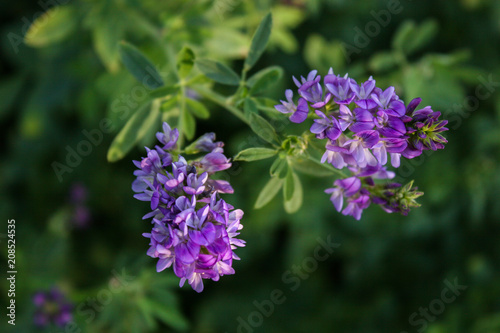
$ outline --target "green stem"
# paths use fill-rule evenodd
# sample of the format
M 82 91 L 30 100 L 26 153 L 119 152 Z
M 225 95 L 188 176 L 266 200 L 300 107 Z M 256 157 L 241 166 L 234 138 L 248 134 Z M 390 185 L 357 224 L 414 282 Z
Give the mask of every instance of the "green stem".
M 244 93 L 244 90 L 246 86 L 246 78 L 248 70 L 245 66 L 242 70 L 240 83 L 237 90 L 233 96 L 238 98 L 241 97 L 246 97 Z
M 243 113 L 237 108 L 227 102 L 227 98 L 222 95 L 215 92 L 202 86 L 192 86 L 191 88 L 205 98 L 223 107 L 234 115 L 246 124 L 249 125 L 249 121 L 245 117 Z

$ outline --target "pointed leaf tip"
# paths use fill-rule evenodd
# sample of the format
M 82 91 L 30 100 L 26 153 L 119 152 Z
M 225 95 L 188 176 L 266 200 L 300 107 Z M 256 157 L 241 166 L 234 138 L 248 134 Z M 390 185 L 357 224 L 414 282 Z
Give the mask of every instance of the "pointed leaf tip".
M 157 69 L 153 64 L 141 51 L 131 44 L 122 40 L 119 44 L 119 51 L 122 62 L 129 72 L 141 83 L 149 89 L 156 89 L 163 86 L 164 83 Z
M 207 59 L 199 59 L 195 61 L 197 66 L 204 75 L 216 82 L 228 85 L 239 85 L 240 79 L 237 73 L 227 66 L 219 62 L 213 60 Z
M 245 60 L 244 66 L 245 70 L 249 70 L 259 59 L 265 50 L 271 33 L 272 25 L 272 14 L 268 13 L 262 20 L 253 36 L 248 56 Z

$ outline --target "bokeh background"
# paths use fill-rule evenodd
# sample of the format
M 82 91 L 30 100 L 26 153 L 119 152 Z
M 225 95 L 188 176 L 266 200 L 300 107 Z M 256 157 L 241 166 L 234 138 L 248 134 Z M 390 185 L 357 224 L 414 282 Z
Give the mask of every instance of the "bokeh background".
M 16 289 L 16 326 L 6 325 L 7 281 L 0 282 L 2 306 L 1 332 L 64 332 L 62 327 L 35 328 L 32 294 L 58 286 L 74 305 L 74 327 L 69 332 L 403 332 L 500 332 L 500 277 L 499 273 L 500 235 L 500 121 L 500 2 L 493 0 L 402 1 L 250 1 L 228 0 L 206 1 L 93 0 L 40 2 L 22 0 L 1 3 L 0 108 L 1 130 L 0 189 L 2 277 L 6 274 L 7 219 L 16 219 L 17 280 Z M 402 164 L 398 181 L 413 180 L 425 194 L 407 217 L 384 213 L 376 206 L 367 210 L 360 221 L 337 214 L 323 190 L 334 180 L 301 175 L 305 193 L 304 204 L 296 214 L 285 214 L 280 195 L 260 211 L 252 208 L 259 192 L 268 180 L 269 160 L 237 164 L 230 173 L 235 193 L 225 199 L 245 212 L 242 236 L 248 246 L 237 251 L 242 260 L 234 263 L 236 274 L 206 284 L 202 294 L 195 293 L 188 285 L 179 289 L 172 270 L 156 273 L 154 260 L 146 256 L 149 241 L 140 235 L 151 227 L 140 218 L 147 212 L 147 204 L 132 199 L 133 160 L 144 155 L 143 145 L 152 141 L 149 134 L 121 162 L 109 163 L 106 158 L 107 149 L 126 119 L 120 121 L 111 111 L 114 102 L 119 104 L 136 83 L 120 62 L 115 44 L 122 39 L 132 42 L 168 73 L 158 40 L 178 50 L 184 45 L 240 69 L 256 25 L 271 8 L 275 22 L 269 47 L 255 69 L 277 64 L 285 70 L 280 84 L 266 92 L 266 97 L 283 98 L 285 88 L 293 88 L 292 75 L 304 75 L 313 68 L 324 74 L 330 68 L 362 81 L 373 75 L 380 87 L 395 86 L 398 94 L 407 101 L 418 96 L 450 120 L 447 149 Z M 234 156 L 254 135 L 244 124 L 219 107 L 207 102 L 212 117 L 197 122 L 197 136 L 212 130 L 225 142 L 227 155 Z M 83 132 L 98 129 L 102 118 L 113 119 L 113 126 L 80 162 L 58 178 L 53 168 L 54 161 L 66 164 L 67 147 L 74 149 L 85 137 Z M 29 46 L 21 42 L 31 22 L 56 3 L 68 6 L 43 38 Z M 303 276 L 294 274 L 294 267 L 309 263 L 321 240 L 339 244 L 332 253 Z M 272 290 L 282 290 L 284 301 L 269 308 Z M 468 287 L 458 291 L 451 302 L 446 281 Z M 282 277 L 299 276 L 300 286 Z M 151 38 L 151 30 L 157 29 L 159 37 Z M 419 312 L 432 306 L 427 315 Z M 262 311 L 256 303 L 269 306 Z M 229 88 L 216 87 L 223 93 Z

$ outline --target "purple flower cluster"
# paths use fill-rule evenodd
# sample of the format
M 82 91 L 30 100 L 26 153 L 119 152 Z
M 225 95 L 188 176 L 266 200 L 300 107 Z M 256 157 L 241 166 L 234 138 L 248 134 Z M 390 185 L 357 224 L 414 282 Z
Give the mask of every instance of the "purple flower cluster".
M 157 139 L 163 144 L 152 149 L 146 148 L 148 156 L 134 163 L 139 169 L 134 172 L 136 179 L 132 185 L 136 199 L 150 202 L 152 211 L 144 216 L 143 219 L 152 218 L 153 230 L 142 235 L 150 239 L 150 247 L 147 253 L 154 258 L 158 258 L 157 267 L 158 272 L 172 266 L 175 274 L 180 278 L 180 287 L 187 281 L 197 293 L 203 290 L 203 279 L 219 280 L 220 276 L 234 274 L 231 261 L 240 259 L 232 250 L 245 245 L 244 241 L 236 238 L 243 226 L 239 223 L 244 213 L 219 198 L 219 193 L 234 193 L 231 185 L 226 181 L 211 178 L 214 173 L 231 167 L 231 162 L 223 155 L 223 142 L 214 142 L 216 136 L 212 133 L 205 134 L 190 146 L 190 153 L 205 152 L 204 156 L 188 163 L 176 150 L 176 146 L 179 133 L 177 129 L 172 130 L 168 124 L 163 123 L 163 133 L 157 133 Z
M 399 184 L 394 183 L 386 185 L 382 188 L 374 183 L 374 179 L 391 179 L 396 174 L 385 167 L 389 159 L 393 167 L 399 167 L 401 157 L 410 159 L 421 155 L 424 150 L 433 150 L 442 149 L 447 141 L 441 134 L 446 128 L 447 121 L 438 119 L 441 114 L 432 110 L 430 106 L 418 109 L 421 99 L 415 98 L 407 105 L 399 98 L 392 86 L 384 90 L 376 86 L 372 77 L 360 84 L 346 75 L 342 77 L 334 74 L 332 68 L 322 81 L 316 70 L 311 71 L 306 78 L 302 77 L 300 81 L 293 77 L 298 89 L 299 98 L 296 105 L 293 99 L 293 91 L 289 89 L 284 92 L 287 100 L 274 107 L 279 111 L 286 114 L 291 113 L 290 120 L 299 124 L 309 117 L 314 119 L 310 130 L 317 138 L 326 140 L 325 149 L 322 162 L 328 162 L 338 169 L 349 168 L 352 177 L 335 181 L 334 187 L 325 191 L 332 194 L 331 200 L 338 211 L 359 219 L 363 210 L 369 206 L 371 202 L 379 204 L 388 212 L 399 212 L 406 214 L 409 208 L 417 204 L 414 200 L 416 195 L 423 195 L 417 189 L 404 187 L 407 192 L 401 193 L 403 187 Z M 347 206 L 343 208 L 344 198 L 347 198 Z
M 57 288 L 53 288 L 49 291 L 45 292 L 37 292 L 33 297 L 33 302 L 36 308 L 34 316 L 34 323 L 40 327 L 46 327 L 52 325 L 56 325 L 60 327 L 63 327 L 73 319 L 72 311 L 73 305 L 69 302 L 61 291 Z

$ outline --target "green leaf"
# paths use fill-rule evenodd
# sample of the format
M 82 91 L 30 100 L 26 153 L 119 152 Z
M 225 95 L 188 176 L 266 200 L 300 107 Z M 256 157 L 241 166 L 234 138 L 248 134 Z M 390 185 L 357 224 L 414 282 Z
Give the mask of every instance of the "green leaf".
M 400 26 L 396 32 L 394 37 L 392 43 L 394 49 L 402 51 L 406 54 L 409 50 L 409 46 L 414 35 L 416 29 L 414 21 L 404 21 Z
M 250 119 L 251 112 L 252 113 L 258 113 L 258 110 L 256 102 L 251 98 L 245 98 L 244 103 L 244 112 L 245 118 Z
M 281 179 L 277 177 L 272 177 L 269 181 L 264 187 L 260 193 L 255 204 L 254 208 L 257 209 L 261 208 L 271 201 L 274 198 L 281 188 L 283 184 L 283 179 Z
M 304 160 L 300 159 L 292 159 L 292 167 L 296 170 L 305 174 L 311 175 L 317 177 L 321 177 L 332 176 L 333 173 L 329 166 L 325 164 L 319 164 L 309 160 L 305 159 Z
M 195 56 L 193 51 L 188 47 L 184 46 L 177 56 L 177 68 L 179 77 L 182 79 L 188 76 L 190 73 L 194 65 Z
M 134 46 L 126 42 L 121 42 L 119 46 L 119 52 L 123 63 L 128 70 L 137 80 L 150 89 L 155 89 L 165 85 L 158 71 L 151 61 L 140 51 Z
M 198 101 L 188 98 L 186 100 L 186 105 L 188 110 L 195 116 L 202 119 L 206 119 L 209 118 L 210 114 L 208 109 L 207 109 L 205 105 Z
M 264 52 L 270 36 L 272 27 L 272 14 L 268 13 L 261 22 L 258 27 L 253 37 L 248 56 L 245 60 L 244 67 L 245 70 L 249 70 L 258 60 Z
M 434 20 L 427 20 L 420 25 L 413 34 L 413 38 L 408 42 L 408 47 L 407 52 L 409 54 L 423 47 L 435 36 L 438 31 L 438 23 Z
M 266 91 L 280 80 L 283 74 L 283 69 L 278 66 L 274 66 L 263 69 L 255 74 L 247 81 L 247 85 L 252 89 L 248 90 L 250 95 L 255 95 Z
M 180 96 L 176 94 L 174 95 L 167 95 L 167 96 L 163 102 L 162 101 L 161 109 L 164 113 L 169 111 L 173 109 L 178 106 L 179 97 Z
M 157 323 L 152 313 L 154 310 L 151 309 L 151 303 L 145 298 L 140 297 L 136 302 L 137 306 L 140 311 L 147 326 L 149 330 L 153 330 L 157 328 Z
M 184 110 L 184 112 L 182 112 L 182 131 L 188 140 L 190 140 L 194 138 L 196 127 L 196 122 L 194 118 L 191 114 L 191 113 Z
M 258 108 L 267 108 L 272 109 L 277 112 L 279 112 L 273 107 L 277 104 L 279 104 L 280 103 L 276 100 L 270 98 L 262 97 L 256 97 L 254 98 L 258 105 Z
M 204 47 L 206 48 L 207 54 L 213 55 L 216 59 L 240 59 L 242 54 L 246 54 L 251 41 L 248 35 L 243 33 L 237 29 L 229 29 L 222 24 L 211 25 L 210 32 L 210 38 L 204 39 Z
M 68 5 L 69 6 L 57 6 L 49 9 L 44 14 L 40 16 L 32 23 L 27 32 L 24 40 L 27 45 L 34 47 L 44 47 L 61 41 L 70 35 L 71 32 L 76 28 L 78 21 L 76 16 L 76 12 L 73 7 Z
M 216 82 L 228 85 L 239 85 L 240 79 L 238 75 L 232 69 L 225 65 L 219 62 L 213 60 L 207 59 L 196 59 L 196 64 L 202 73 L 208 77 Z
M 284 196 L 284 200 L 287 201 L 291 200 L 292 197 L 294 192 L 294 184 L 293 169 L 289 167 L 288 166 L 286 176 L 284 182 L 283 192 Z
M 141 135 L 144 135 L 144 130 L 141 128 L 149 117 L 152 110 L 150 107 L 150 103 L 148 102 L 137 110 L 128 121 L 112 142 L 107 154 L 107 158 L 109 162 L 114 162 L 122 159 L 138 140 L 142 139 Z
M 179 92 L 179 86 L 177 85 L 171 85 L 169 86 L 164 86 L 153 90 L 149 92 L 149 95 L 154 98 L 160 98 L 165 97 L 169 95 L 175 94 Z
M 438 28 L 437 22 L 433 20 L 429 20 L 419 25 L 421 26 L 416 26 L 413 21 L 406 21 L 400 26 L 395 35 L 393 39 L 393 48 L 401 51 L 408 55 L 416 51 L 424 46 L 436 35 Z
M 273 178 L 274 177 L 284 178 L 286 174 L 288 164 L 286 159 L 281 156 L 280 156 L 275 159 L 275 160 L 271 166 L 270 170 L 270 174 Z
M 295 212 L 302 206 L 303 198 L 303 191 L 301 182 L 299 177 L 293 172 L 292 171 L 293 181 L 293 192 L 289 200 L 288 201 L 285 197 L 284 205 L 285 211 L 290 214 Z M 286 180 L 285 182 L 285 187 L 286 185 Z M 286 193 L 285 189 L 284 190 Z
M 96 23 L 92 32 L 93 44 L 97 54 L 109 72 L 116 72 L 119 68 L 119 41 L 123 35 L 123 29 L 117 19 L 110 18 L 108 19 L 103 19 Z
M 254 148 L 249 148 L 244 150 L 237 154 L 237 155 L 234 159 L 234 160 L 245 161 L 255 161 L 269 158 L 276 155 L 279 151 L 271 149 L 261 147 L 258 147 Z
M 274 129 L 270 123 L 258 114 L 254 113 L 250 113 L 249 120 L 251 129 L 260 137 L 264 140 L 270 143 L 275 143 L 279 142 L 278 137 Z
M 279 102 L 273 99 L 261 97 L 254 97 L 256 98 L 251 98 L 256 101 L 258 110 L 265 112 L 266 116 L 275 121 L 283 121 L 283 114 L 278 111 L 275 109 L 275 105 L 279 104 Z M 286 121 L 290 121 L 287 118 Z

